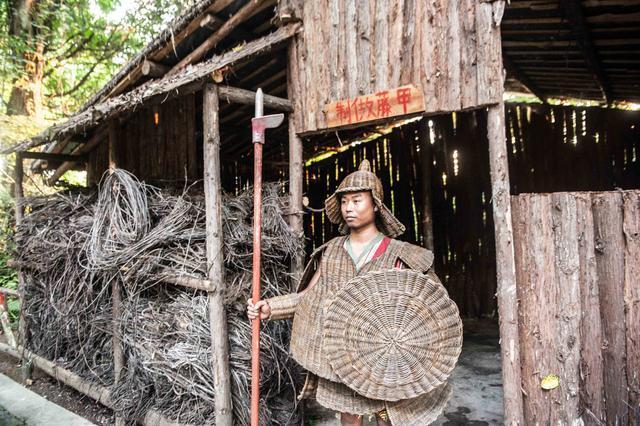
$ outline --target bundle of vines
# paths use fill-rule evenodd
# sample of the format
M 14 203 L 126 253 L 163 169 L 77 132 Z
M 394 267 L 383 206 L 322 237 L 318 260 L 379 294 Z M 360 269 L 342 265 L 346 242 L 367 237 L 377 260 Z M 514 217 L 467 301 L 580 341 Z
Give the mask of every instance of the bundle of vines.
M 116 170 L 104 177 L 97 192 L 73 191 L 27 200 L 26 215 L 16 234 L 17 259 L 23 271 L 25 292 L 24 313 L 28 331 L 27 348 L 94 383 L 111 388 L 111 398 L 117 412 L 131 422 L 153 408 L 182 423 L 214 424 L 214 383 L 207 293 L 165 283 L 169 277 L 182 276 L 207 279 L 205 240 L 205 204 L 202 192 L 193 187 L 179 191 L 162 190 L 140 182 L 125 171 Z M 253 197 L 250 189 L 236 196 L 225 194 L 221 208 L 223 221 L 225 304 L 228 322 L 233 407 L 236 424 L 249 424 L 251 368 L 251 327 L 246 315 L 246 301 L 250 296 L 252 259 L 252 229 Z M 261 424 L 299 424 L 295 395 L 299 371 L 287 353 L 290 325 L 281 321 L 265 324 L 261 338 Z M 289 257 L 303 249 L 302 241 L 293 232 L 284 219 L 288 206 L 280 184 L 272 183 L 263 187 L 262 264 L 263 298 L 285 293 L 290 289 Z M 123 315 L 115 321 L 122 338 L 126 364 L 118 383 L 114 384 L 113 347 L 112 280 L 118 280 L 122 289 Z

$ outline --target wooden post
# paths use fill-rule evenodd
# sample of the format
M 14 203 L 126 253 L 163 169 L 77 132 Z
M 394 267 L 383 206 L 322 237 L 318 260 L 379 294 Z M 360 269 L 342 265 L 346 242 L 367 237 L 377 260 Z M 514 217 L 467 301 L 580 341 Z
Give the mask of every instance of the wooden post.
M 505 126 L 505 115 L 504 104 L 502 101 L 488 108 L 487 124 L 493 213 L 494 221 L 496 256 L 497 290 L 500 330 L 500 341 L 502 360 L 502 376 L 503 380 L 505 424 L 510 425 L 524 424 L 523 413 L 518 326 L 518 303 L 516 289 L 515 259 L 510 196 L 510 188 Z
M 303 206 L 302 202 L 303 194 L 303 155 L 302 140 L 297 136 L 294 116 L 290 115 L 288 120 L 289 142 L 289 171 L 290 225 L 295 234 L 300 238 L 304 238 L 303 219 Z M 305 253 L 301 252 L 293 256 L 291 260 L 291 269 L 292 277 L 291 290 L 294 292 L 302 275 L 304 267 Z
M 215 419 L 216 425 L 223 426 L 231 426 L 233 421 L 229 365 L 229 347 L 226 315 L 223 300 L 225 290 L 223 246 L 222 213 L 222 195 L 220 165 L 219 100 L 217 86 L 209 83 L 205 85 L 203 93 L 203 121 L 204 143 L 203 151 L 204 161 L 204 181 L 206 224 L 206 249 L 208 278 L 214 287 L 208 294 L 212 349 L 212 364 L 214 381 Z
M 22 154 L 18 151 L 16 155 L 14 173 L 15 173 L 14 180 L 15 217 L 16 232 L 23 219 L 24 196 L 23 183 L 24 175 Z M 23 308 L 24 302 L 24 278 L 20 269 L 21 268 L 17 268 L 18 288 L 20 296 L 20 309 L 18 331 L 18 336 L 17 345 L 26 345 L 27 329 Z M 28 372 L 25 375 L 30 376 Z
M 111 284 L 112 296 L 112 338 L 114 365 L 114 385 L 119 383 L 124 365 L 124 355 L 120 330 L 119 322 L 122 315 L 122 299 L 120 282 L 117 276 L 113 276 Z M 117 120 L 111 119 L 108 125 L 108 148 L 109 174 L 113 173 L 118 164 L 117 157 L 117 146 L 119 126 Z M 125 419 L 120 416 L 116 415 L 116 426 L 125 426 Z
M 23 218 L 23 199 L 24 195 L 23 188 L 23 180 L 24 176 L 22 156 L 21 152 L 17 152 L 16 155 L 14 173 L 15 174 L 14 181 L 14 188 L 15 210 L 15 220 L 16 226 L 20 224 Z
M 433 163 L 431 142 L 429 136 L 429 120 L 426 116 L 422 121 L 419 138 L 420 148 L 421 168 L 422 190 L 422 203 L 423 207 L 422 216 L 422 228 L 425 248 L 434 251 L 433 228 L 433 220 L 431 194 L 432 173 Z

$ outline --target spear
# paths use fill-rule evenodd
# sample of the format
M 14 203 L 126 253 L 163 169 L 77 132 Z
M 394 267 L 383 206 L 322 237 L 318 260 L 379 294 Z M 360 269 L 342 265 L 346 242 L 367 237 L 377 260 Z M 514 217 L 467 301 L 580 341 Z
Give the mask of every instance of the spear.
M 255 304 L 260 300 L 261 252 L 262 198 L 262 150 L 265 139 L 265 129 L 278 127 L 283 121 L 284 115 L 278 114 L 263 116 L 263 91 L 259 88 L 256 93 L 255 100 L 255 116 L 252 120 L 252 140 L 254 147 L 254 205 L 253 228 L 253 254 L 252 277 L 252 303 Z M 260 314 L 252 322 L 252 376 L 251 399 L 251 426 L 259 426 L 259 384 L 260 380 L 259 361 L 260 337 Z

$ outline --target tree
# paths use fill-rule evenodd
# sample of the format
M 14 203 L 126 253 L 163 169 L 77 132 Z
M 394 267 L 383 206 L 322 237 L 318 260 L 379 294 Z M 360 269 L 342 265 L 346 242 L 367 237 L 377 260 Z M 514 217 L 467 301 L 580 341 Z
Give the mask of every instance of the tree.
M 40 117 L 50 111 L 57 118 L 75 111 L 90 95 L 96 91 L 131 57 L 172 19 L 194 4 L 195 0 L 139 0 L 133 3 L 116 0 L 5 0 L 0 3 L 0 54 L 3 64 L 0 74 L 3 82 L 0 94 L 5 102 L 7 114 L 16 114 Z M 116 9 L 129 10 L 123 15 L 111 16 Z

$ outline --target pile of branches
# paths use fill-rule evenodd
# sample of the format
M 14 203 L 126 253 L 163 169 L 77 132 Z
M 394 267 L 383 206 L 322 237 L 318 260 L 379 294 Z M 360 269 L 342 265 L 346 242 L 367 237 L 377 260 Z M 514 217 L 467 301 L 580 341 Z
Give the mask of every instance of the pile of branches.
M 145 185 L 123 170 L 103 177 L 98 193 L 68 193 L 29 200 L 29 211 L 17 232 L 17 253 L 25 278 L 25 314 L 28 326 L 28 347 L 35 352 L 62 365 L 92 382 L 112 387 L 112 399 L 119 414 L 131 420 L 141 417 L 152 407 L 181 423 L 214 424 L 214 395 L 211 352 L 211 329 L 208 317 L 208 298 L 205 292 L 181 288 L 165 283 L 167 278 L 179 275 L 205 279 L 207 275 L 204 198 L 198 189 L 191 187 L 177 193 Z M 249 424 L 250 378 L 250 326 L 245 310 L 251 287 L 253 197 L 251 189 L 236 196 L 224 195 L 222 208 L 224 251 L 225 306 L 227 313 L 234 415 L 237 424 Z M 294 391 L 300 374 L 287 352 L 290 324 L 281 321 L 267 324 L 261 339 L 261 424 L 299 424 Z M 302 240 L 292 232 L 284 218 L 288 207 L 282 184 L 268 184 L 263 189 L 262 284 L 264 297 L 287 293 L 291 287 L 288 266 L 291 256 L 303 249 Z M 113 280 L 119 281 L 122 289 L 123 313 L 115 325 L 122 335 L 126 366 L 118 383 L 114 384 L 112 337 L 113 327 L 111 293 Z

